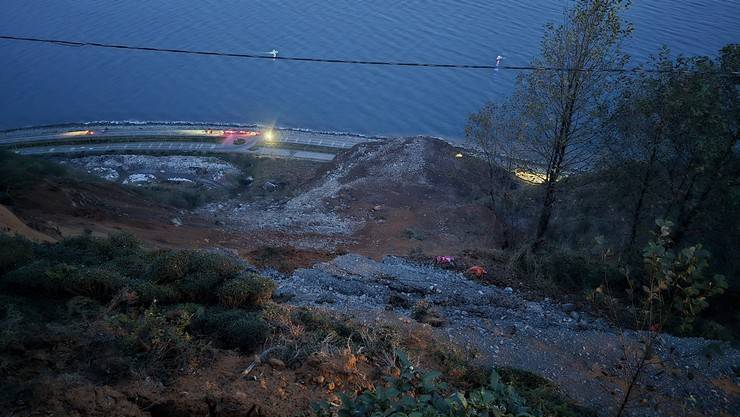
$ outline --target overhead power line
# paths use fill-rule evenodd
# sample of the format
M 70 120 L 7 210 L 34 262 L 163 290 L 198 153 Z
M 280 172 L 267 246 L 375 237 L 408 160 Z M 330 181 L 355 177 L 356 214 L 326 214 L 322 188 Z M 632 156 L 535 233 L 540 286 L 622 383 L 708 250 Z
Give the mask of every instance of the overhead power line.
M 541 66 L 521 66 L 486 64 L 436 63 L 385 61 L 349 59 L 337 59 L 314 57 L 279 56 L 276 51 L 265 53 L 240 53 L 186 49 L 179 49 L 104 43 L 81 41 L 0 35 L 0 40 L 19 41 L 77 47 L 89 47 L 111 49 L 194 55 L 284 61 L 289 61 L 354 65 L 417 67 L 459 69 L 473 69 L 529 71 L 585 72 L 634 73 L 665 73 L 680 72 L 675 70 L 648 69 L 638 68 L 594 68 L 590 69 Z M 708 73 L 729 76 L 738 76 L 738 72 L 727 73 L 723 72 L 706 72 Z

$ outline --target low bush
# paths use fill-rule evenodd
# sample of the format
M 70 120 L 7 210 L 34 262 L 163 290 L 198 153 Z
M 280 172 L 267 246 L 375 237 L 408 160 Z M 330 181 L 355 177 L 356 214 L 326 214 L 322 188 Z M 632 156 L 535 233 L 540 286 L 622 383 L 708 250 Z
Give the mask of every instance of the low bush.
M 108 301 L 122 289 L 129 285 L 129 280 L 117 272 L 101 268 L 87 267 L 77 268 L 71 273 L 64 278 L 64 289 L 67 294 L 83 296 L 103 301 Z
M 67 315 L 73 318 L 80 318 L 84 320 L 88 320 L 98 316 L 103 308 L 100 303 L 94 299 L 82 296 L 76 296 L 66 302 Z
M 241 271 L 242 267 L 237 260 L 220 253 L 197 251 L 163 251 L 155 254 L 152 264 L 147 274 L 147 278 L 158 285 L 169 285 L 179 292 L 179 301 L 189 301 L 210 304 L 215 303 L 218 299 L 217 292 L 219 287 L 224 281 L 235 277 Z
M 178 290 L 180 301 L 195 302 L 206 304 L 211 304 L 216 303 L 218 299 L 217 292 L 220 285 L 225 278 L 214 271 L 196 271 L 189 273 L 181 280 L 175 284 L 175 289 Z
M 207 271 L 215 273 L 223 277 L 229 277 L 237 274 L 244 269 L 238 260 L 222 253 L 201 251 L 189 251 L 189 257 L 190 261 L 189 266 L 189 271 Z
M 307 331 L 316 333 L 320 337 L 332 332 L 345 339 L 350 337 L 358 331 L 349 322 L 342 320 L 337 320 L 325 313 L 318 311 L 303 308 L 293 311 L 291 319 L 295 322 L 304 326 Z
M 624 281 L 621 273 L 616 267 L 587 256 L 563 250 L 556 250 L 540 258 L 541 266 L 541 272 L 544 278 L 551 281 L 560 288 L 578 291 L 596 288 L 605 282 L 616 285 Z
M 173 304 L 181 301 L 179 292 L 171 286 L 157 284 L 151 281 L 142 280 L 133 283 L 132 288 L 136 294 L 138 302 L 143 305 L 150 305 L 154 303 L 165 304 Z
M 72 273 L 76 272 L 76 268 L 65 264 L 53 264 L 44 260 L 39 260 L 19 268 L 4 275 L 0 282 L 5 290 L 11 291 L 19 294 L 33 296 L 41 295 L 55 298 L 66 295 L 64 282 L 66 277 Z
M 446 384 L 435 381 L 442 373 L 434 372 L 423 374 L 415 369 L 403 353 L 398 351 L 401 368 L 400 377 L 389 377 L 389 387 L 380 387 L 363 391 L 353 398 L 343 394 L 341 407 L 336 414 L 340 417 L 359 417 L 382 416 L 411 417 L 471 417 L 476 416 L 521 417 L 534 415 L 526 405 L 524 401 L 512 387 L 503 383 L 496 371 L 492 372 L 487 386 L 465 392 L 450 392 Z M 334 415 L 330 404 L 324 402 L 316 404 L 313 408 L 317 416 L 326 417 Z
M 225 306 L 230 307 L 248 307 L 261 306 L 270 300 L 277 285 L 270 279 L 254 274 L 245 277 L 232 279 L 227 281 L 219 288 L 218 293 L 219 302 Z
M 512 368 L 497 368 L 499 374 L 502 382 L 514 388 L 526 401 L 528 406 L 542 416 L 575 417 L 596 417 L 599 415 L 591 410 L 575 405 L 565 397 L 557 386 L 551 382 L 539 376 L 529 372 Z
M 695 331 L 695 323 L 700 313 L 708 307 L 711 298 L 724 293 L 728 286 L 724 276 L 710 273 L 709 262 L 711 255 L 701 244 L 677 250 L 673 247 L 672 228 L 673 224 L 669 221 L 658 220 L 654 237 L 643 250 L 645 274 L 634 279 L 627 277 L 630 285 L 629 293 L 640 303 L 642 317 L 638 317 L 639 327 L 666 327 L 681 334 L 688 335 Z
M 28 264 L 34 260 L 34 244 L 30 241 L 24 238 L 18 236 L 12 237 L 4 235 L 0 235 L 0 260 L 0 277 L 6 273 Z
M 133 235 L 126 233 L 118 233 L 106 238 L 95 237 L 90 235 L 84 235 L 75 237 L 67 238 L 54 245 L 47 245 L 40 248 L 41 256 L 48 259 L 69 264 L 92 266 L 97 266 L 103 263 L 111 261 L 117 258 L 139 254 L 141 251 L 140 244 Z
M 189 272 L 191 251 L 179 251 L 169 250 L 159 252 L 155 254 L 155 258 L 148 272 L 148 278 L 153 281 L 159 284 L 169 284 L 181 280 Z
M 264 342 L 269 332 L 268 326 L 259 313 L 249 312 L 243 310 L 235 309 L 228 310 L 220 308 L 212 308 L 204 311 L 195 318 L 193 324 L 193 328 L 202 333 L 216 336 L 223 345 L 228 348 L 238 348 L 247 352 L 252 351 L 257 347 Z
M 79 267 L 65 264 L 52 264 L 47 261 L 37 261 L 9 273 L 5 275 L 1 282 L 6 289 L 25 295 L 41 295 L 53 298 L 60 298 L 76 296 L 83 296 L 102 301 L 108 301 L 119 291 L 129 284 L 129 280 L 116 272 L 100 268 Z

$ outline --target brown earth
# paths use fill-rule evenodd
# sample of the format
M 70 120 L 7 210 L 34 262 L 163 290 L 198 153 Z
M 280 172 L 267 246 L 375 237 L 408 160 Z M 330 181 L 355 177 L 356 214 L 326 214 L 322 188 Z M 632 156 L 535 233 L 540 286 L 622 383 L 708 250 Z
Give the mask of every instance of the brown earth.
M 34 242 L 55 242 L 56 240 L 45 234 L 31 228 L 4 205 L 0 205 L 0 232 L 5 234 L 22 236 Z
M 31 227 L 23 233 L 56 239 L 91 232 L 97 236 L 123 230 L 133 233 L 148 246 L 169 248 L 220 247 L 231 249 L 262 266 L 272 266 L 283 272 L 329 259 L 339 254 L 353 252 L 379 259 L 388 254 L 424 256 L 455 254 L 501 244 L 498 220 L 486 206 L 487 194 L 482 181 L 473 180 L 485 174 L 485 167 L 474 157 L 454 158 L 458 149 L 442 141 L 418 138 L 363 144 L 338 156 L 336 162 L 319 168 L 313 163 L 286 165 L 286 160 L 262 160 L 253 166 L 256 184 L 267 178 L 277 178 L 283 182 L 279 193 L 266 193 L 256 187 L 255 192 L 241 196 L 244 200 L 278 201 L 312 192 L 331 176 L 337 177 L 342 189 L 321 201 L 327 206 L 318 210 L 333 210 L 341 217 L 359 220 L 362 226 L 334 250 L 301 248 L 293 244 L 297 241 L 326 241 L 336 237 L 298 228 L 287 231 L 267 228 L 245 232 L 229 224 L 218 224 L 211 218 L 171 207 L 146 199 L 134 191 L 112 183 L 48 180 L 16 194 L 12 210 L 19 219 L 13 223 L 13 231 L 23 223 Z M 174 226 L 172 218 L 181 220 L 182 226 Z M 411 171 L 404 168 L 411 157 Z M 272 254 L 276 258 L 265 257 L 266 252 Z

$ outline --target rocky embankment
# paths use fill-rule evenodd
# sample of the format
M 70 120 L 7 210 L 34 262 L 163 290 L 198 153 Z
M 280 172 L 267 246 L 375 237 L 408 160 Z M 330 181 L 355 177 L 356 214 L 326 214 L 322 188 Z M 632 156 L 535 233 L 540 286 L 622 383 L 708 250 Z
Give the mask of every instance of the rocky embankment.
M 147 185 L 164 183 L 175 184 L 196 184 L 211 188 L 217 188 L 223 186 L 224 178 L 240 174 L 239 169 L 221 159 L 214 157 L 186 156 L 112 155 L 104 155 L 75 158 L 58 159 L 61 164 L 70 166 L 84 170 L 90 174 L 109 181 L 130 185 Z
M 279 284 L 278 295 L 297 305 L 319 305 L 328 309 L 348 313 L 365 320 L 386 320 L 394 317 L 406 320 L 415 319 L 436 327 L 439 332 L 458 344 L 480 351 L 496 365 L 522 368 L 542 375 L 558 384 L 574 399 L 607 415 L 614 415 L 621 399 L 631 366 L 623 357 L 640 353 L 642 335 L 632 331 L 622 332 L 588 313 L 574 310 L 574 305 L 558 304 L 550 300 L 529 300 L 512 289 L 486 285 L 468 279 L 461 274 L 411 262 L 397 257 L 387 257 L 380 262 L 356 255 L 345 255 L 310 269 L 299 269 L 289 276 L 274 274 Z M 733 388 L 739 381 L 737 371 L 740 353 L 726 344 L 697 338 L 682 338 L 661 334 L 655 354 L 629 406 L 631 415 L 740 415 L 740 399 Z

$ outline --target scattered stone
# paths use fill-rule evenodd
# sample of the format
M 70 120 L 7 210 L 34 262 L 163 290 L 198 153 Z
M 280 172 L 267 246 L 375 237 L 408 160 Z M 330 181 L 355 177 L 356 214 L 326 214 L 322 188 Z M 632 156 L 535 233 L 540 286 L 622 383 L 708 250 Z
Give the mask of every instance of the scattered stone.
M 285 368 L 286 365 L 285 364 L 282 360 L 275 358 L 270 358 L 268 362 L 273 368 L 280 369 Z
M 398 292 L 392 291 L 389 296 L 387 303 L 389 306 L 402 308 L 407 309 L 413 307 L 413 302 L 410 297 Z
M 317 384 L 320 385 L 324 383 L 325 381 L 325 377 L 321 375 L 314 377 L 313 381 Z
M 422 317 L 419 321 L 423 323 L 428 324 L 433 327 L 441 327 L 445 325 L 447 321 L 443 318 L 434 315 L 429 315 Z
M 273 192 L 277 190 L 279 188 L 278 185 L 275 184 L 271 182 L 267 181 L 262 185 L 262 189 L 269 192 Z
M 176 217 L 174 219 L 173 217 L 170 221 L 174 226 L 179 227 L 183 224 L 181 219 Z
M 561 305 L 561 307 L 564 312 L 569 313 L 575 310 L 576 308 L 575 304 L 571 303 L 566 303 Z
M 383 209 L 383 206 L 381 205 L 377 205 L 373 207 L 373 211 L 379 211 Z
M 333 304 L 336 302 L 336 298 L 332 295 L 327 293 L 320 295 L 316 301 L 316 304 Z
M 150 183 L 156 181 L 156 177 L 151 174 L 130 174 L 123 182 L 123 184 L 131 184 L 140 185 Z
M 504 290 L 505 293 L 510 295 L 513 294 L 513 288 L 511 287 L 506 287 Z
M 580 319 L 580 315 L 579 313 L 575 311 L 571 311 L 569 315 L 573 320 L 578 321 Z

